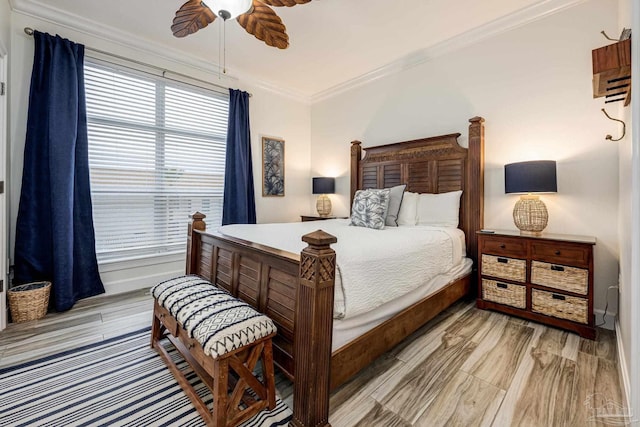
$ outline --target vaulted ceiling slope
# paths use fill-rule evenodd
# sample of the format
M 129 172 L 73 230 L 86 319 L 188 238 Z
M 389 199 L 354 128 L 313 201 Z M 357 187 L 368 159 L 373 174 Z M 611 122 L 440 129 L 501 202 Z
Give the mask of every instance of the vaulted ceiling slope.
M 226 63 L 230 74 L 253 79 L 311 100 L 317 100 L 349 87 L 428 59 L 443 52 L 531 21 L 582 2 L 584 0 L 392 0 L 314 0 L 304 5 L 277 8 L 277 13 L 286 24 L 291 44 L 287 50 L 274 49 L 250 36 L 234 21 L 226 22 Z M 175 12 L 186 0 L 83 0 L 10 0 L 13 10 L 74 27 L 80 26 L 85 29 L 98 28 L 103 30 L 101 36 L 142 41 L 153 41 L 154 45 L 208 64 L 214 69 L 219 59 L 219 39 L 222 20 L 218 20 L 195 34 L 180 39 L 173 36 L 170 27 Z

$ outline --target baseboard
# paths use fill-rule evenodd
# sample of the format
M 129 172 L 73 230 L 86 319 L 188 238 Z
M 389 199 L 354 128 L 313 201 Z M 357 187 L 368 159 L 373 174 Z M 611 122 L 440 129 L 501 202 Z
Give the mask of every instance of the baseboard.
M 604 310 L 594 309 L 595 324 L 599 327 L 610 330 L 616 330 L 616 318 L 617 314 L 608 312 L 607 313 L 603 320 L 603 315 L 605 314 Z M 602 323 L 604 319 L 604 325 Z
M 621 334 L 619 321 L 615 320 L 615 328 L 617 344 L 618 366 L 618 371 L 620 379 L 620 384 L 622 384 L 623 404 L 623 408 L 631 408 L 630 401 L 630 379 L 629 372 L 624 354 L 624 347 Z

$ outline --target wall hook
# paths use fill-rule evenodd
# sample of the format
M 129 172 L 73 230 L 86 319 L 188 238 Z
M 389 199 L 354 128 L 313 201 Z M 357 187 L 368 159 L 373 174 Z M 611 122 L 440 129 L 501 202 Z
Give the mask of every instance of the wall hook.
M 625 28 L 623 28 L 622 32 L 619 38 L 613 38 L 608 36 L 604 30 L 601 31 L 601 33 L 606 39 L 611 41 L 618 42 L 628 39 L 631 37 L 631 29 Z
M 608 114 L 604 108 L 600 109 L 605 115 L 608 119 L 622 123 L 623 127 L 622 133 L 621 137 L 617 139 L 613 139 L 612 135 L 607 134 L 605 138 L 607 140 L 609 140 L 615 142 L 619 141 L 623 139 L 626 133 L 626 125 L 624 121 L 617 119 L 613 118 Z
M 608 40 L 617 42 L 621 40 L 618 39 L 609 37 L 603 29 L 601 32 L 601 34 Z

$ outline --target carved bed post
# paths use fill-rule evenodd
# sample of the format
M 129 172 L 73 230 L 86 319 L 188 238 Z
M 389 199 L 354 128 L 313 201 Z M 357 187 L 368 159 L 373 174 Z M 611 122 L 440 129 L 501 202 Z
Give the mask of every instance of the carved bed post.
M 301 252 L 300 263 L 299 285 L 297 293 L 294 328 L 294 403 L 292 425 L 298 427 L 317 427 L 330 426 L 328 421 L 329 409 L 330 373 L 334 294 L 336 259 L 334 250 L 329 245 L 337 242 L 336 237 L 319 230 L 301 237 L 309 245 Z
M 198 257 L 195 252 L 198 248 L 198 241 L 199 237 L 194 237 L 192 231 L 197 230 L 206 231 L 206 224 L 204 220 L 207 216 L 199 212 L 190 215 L 191 220 L 188 225 L 187 247 L 186 262 L 186 274 L 193 274 L 197 269 L 195 263 Z
M 467 243 L 467 256 L 474 260 L 474 267 L 477 267 L 477 238 L 476 231 L 481 230 L 484 226 L 484 118 L 480 117 L 474 117 L 469 120 L 470 124 L 469 127 L 468 152 L 467 165 L 468 169 L 466 187 L 466 206 L 473 207 L 465 212 Z
M 350 167 L 351 171 L 350 194 L 350 207 L 352 205 L 355 193 L 360 187 L 359 182 L 360 178 L 359 165 L 361 160 L 362 152 L 361 141 L 351 141 L 351 162 Z

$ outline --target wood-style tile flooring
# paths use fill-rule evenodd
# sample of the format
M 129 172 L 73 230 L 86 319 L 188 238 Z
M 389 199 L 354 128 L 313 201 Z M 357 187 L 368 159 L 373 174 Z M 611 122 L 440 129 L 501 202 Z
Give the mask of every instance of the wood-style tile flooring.
M 334 427 L 351 426 L 536 426 L 624 425 L 626 412 L 622 402 L 618 373 L 615 336 L 611 331 L 599 330 L 597 341 L 584 340 L 577 335 L 497 313 L 478 310 L 470 302 L 460 302 L 444 312 L 332 393 L 330 421 Z M 0 368 L 102 340 L 150 325 L 153 301 L 146 290 L 124 294 L 80 300 L 70 312 L 49 314 L 42 320 L 21 324 L 12 324 L 0 334 Z M 280 374 L 277 383 L 278 392 L 288 404 L 292 404 L 292 384 Z

